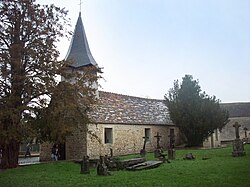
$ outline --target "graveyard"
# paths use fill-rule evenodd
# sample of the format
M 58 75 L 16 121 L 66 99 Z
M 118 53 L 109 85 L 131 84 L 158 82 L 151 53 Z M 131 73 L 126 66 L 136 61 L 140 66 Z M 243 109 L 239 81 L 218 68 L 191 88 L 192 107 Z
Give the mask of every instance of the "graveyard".
M 185 22 L 178 22 L 181 13 L 198 6 L 186 6 L 183 12 L 178 2 L 174 15 L 169 9 L 162 9 L 168 14 L 144 14 L 144 16 L 151 15 L 149 20 L 137 12 L 140 8 L 133 5 L 140 18 L 136 22 L 151 26 L 145 29 L 135 22 L 130 29 L 123 18 L 119 20 L 105 19 L 101 22 L 96 22 L 98 33 L 104 33 L 107 27 L 111 29 L 103 39 L 113 36 L 106 41 L 98 39 L 97 33 L 92 33 L 98 40 L 93 44 L 109 55 L 104 58 L 99 54 L 96 61 L 91 52 L 82 20 L 81 6 L 73 33 L 66 28 L 71 24 L 66 18 L 67 10 L 54 6 L 42 6 L 34 4 L 35 0 L 21 1 L 8 0 L 0 2 L 1 22 L 0 82 L 0 187 L 35 186 L 67 186 L 114 187 L 133 186 L 201 187 L 250 187 L 250 107 L 249 96 L 245 98 L 235 94 L 247 92 L 240 88 L 245 87 L 242 70 L 249 70 L 247 61 L 239 66 L 240 56 L 249 57 L 248 52 L 249 43 L 245 38 L 239 25 L 230 21 L 249 17 L 238 17 L 233 13 L 231 19 L 222 19 L 221 13 L 217 15 L 213 7 L 213 19 L 205 19 L 208 15 L 183 16 Z M 212 84 L 217 93 L 226 93 L 226 101 L 244 101 L 244 103 L 220 103 L 220 99 L 202 92 L 199 80 L 194 80 L 192 75 L 185 75 L 180 84 L 174 79 L 174 85 L 164 97 L 151 95 L 151 91 L 168 89 L 168 83 L 181 74 L 187 72 L 199 76 L 208 85 Z M 110 82 L 117 81 L 108 88 L 102 89 L 101 79 L 106 77 Z M 67 55 L 58 63 L 61 47 L 68 47 Z M 111 27 L 118 20 L 123 24 L 116 28 L 122 28 L 124 35 Z M 94 26 L 97 17 L 106 17 L 107 7 L 104 15 L 92 17 L 87 10 L 84 14 L 89 15 Z M 71 40 L 70 44 L 55 44 L 65 37 Z M 128 24 L 138 17 L 129 12 L 132 19 L 128 19 Z M 132 35 L 132 29 L 139 29 L 138 35 Z M 118 38 L 127 40 L 115 45 Z M 209 6 L 204 4 L 205 12 L 209 12 Z M 222 24 L 224 22 L 230 22 L 232 27 Z M 151 35 L 160 37 L 150 40 Z M 234 46 L 241 46 L 239 52 Z M 101 76 L 106 71 L 109 76 Z M 227 44 L 234 38 L 232 45 Z M 223 60 L 225 64 L 218 68 Z M 150 2 L 149 11 L 153 8 Z M 185 27 L 174 27 L 179 24 Z M 182 36 L 179 31 L 185 31 Z M 129 39 L 132 43 L 126 45 Z M 105 43 L 105 48 L 99 47 Z M 245 48 L 247 53 L 241 53 Z M 105 65 L 108 70 L 103 71 Z M 114 70 L 112 75 L 109 69 Z M 114 13 L 110 18 L 116 17 Z M 242 82 L 243 86 L 237 87 Z M 100 10 L 98 5 L 96 12 Z M 220 22 L 216 22 L 218 16 Z M 153 22 L 149 22 L 152 17 Z
M 246 156 L 232 157 L 233 147 L 231 146 L 225 148 L 211 149 L 176 149 L 175 154 L 175 159 L 168 162 L 162 163 L 159 167 L 137 171 L 130 171 L 125 169 L 109 171 L 110 175 L 104 176 L 97 175 L 97 167 L 90 167 L 88 172 L 81 172 L 81 165 L 72 161 L 61 161 L 36 164 L 29 166 L 25 166 L 0 172 L 0 180 L 1 186 L 211 186 L 222 186 L 235 186 L 248 187 L 250 184 L 250 153 L 250 144 L 244 145 Z M 130 155 L 122 156 L 116 159 L 123 160 L 134 159 L 139 157 L 142 158 L 140 154 L 135 155 Z M 154 153 L 146 153 L 145 158 L 146 161 L 158 161 Z M 189 153 L 193 155 L 194 160 L 184 159 Z M 165 149 L 164 153 L 168 153 Z

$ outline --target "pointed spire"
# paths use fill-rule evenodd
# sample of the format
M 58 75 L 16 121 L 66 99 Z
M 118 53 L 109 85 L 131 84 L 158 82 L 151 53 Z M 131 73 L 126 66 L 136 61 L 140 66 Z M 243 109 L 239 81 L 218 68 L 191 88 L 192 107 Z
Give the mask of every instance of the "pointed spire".
M 80 67 L 92 65 L 98 67 L 98 66 L 92 55 L 90 50 L 82 21 L 81 16 L 81 12 L 79 12 L 79 16 L 76 24 L 73 36 L 71 40 L 71 43 L 67 54 L 65 60 L 68 60 L 74 62 L 69 66 L 76 68 L 80 68 Z

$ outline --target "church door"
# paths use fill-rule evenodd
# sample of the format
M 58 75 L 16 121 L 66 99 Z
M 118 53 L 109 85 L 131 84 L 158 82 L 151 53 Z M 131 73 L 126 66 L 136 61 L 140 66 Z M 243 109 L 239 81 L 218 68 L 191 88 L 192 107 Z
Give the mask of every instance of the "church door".
M 60 156 L 59 160 L 65 160 L 66 159 L 65 148 L 65 143 L 62 143 L 58 145 L 59 152 Z

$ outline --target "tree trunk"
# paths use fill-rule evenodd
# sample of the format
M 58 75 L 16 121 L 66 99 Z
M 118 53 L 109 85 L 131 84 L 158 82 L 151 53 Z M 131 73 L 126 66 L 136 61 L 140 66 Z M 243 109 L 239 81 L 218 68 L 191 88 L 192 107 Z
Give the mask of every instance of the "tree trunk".
M 19 148 L 20 144 L 15 140 L 11 140 L 8 144 L 4 145 L 3 150 L 3 156 L 0 167 L 1 169 L 14 168 L 18 166 L 18 162 Z

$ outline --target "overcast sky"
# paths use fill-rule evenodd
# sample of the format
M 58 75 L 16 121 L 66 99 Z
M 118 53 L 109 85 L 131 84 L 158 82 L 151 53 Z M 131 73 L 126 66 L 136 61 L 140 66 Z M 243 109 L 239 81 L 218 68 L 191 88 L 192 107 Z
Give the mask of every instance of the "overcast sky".
M 181 80 L 186 74 L 193 75 L 194 79 L 198 79 L 202 90 L 210 95 L 214 95 L 223 102 L 250 102 L 250 0 L 244 0 L 82 0 L 82 17 L 91 52 L 99 66 L 103 68 L 105 81 L 101 81 L 102 90 L 127 95 L 159 99 L 163 99 L 168 90 L 173 87 L 174 80 Z M 79 14 L 80 8 L 79 4 L 80 0 L 38 0 L 42 4 L 53 4 L 70 10 L 68 15 L 71 19 L 72 29 L 73 31 Z M 66 56 L 70 41 L 63 39 L 59 46 L 62 59 Z

